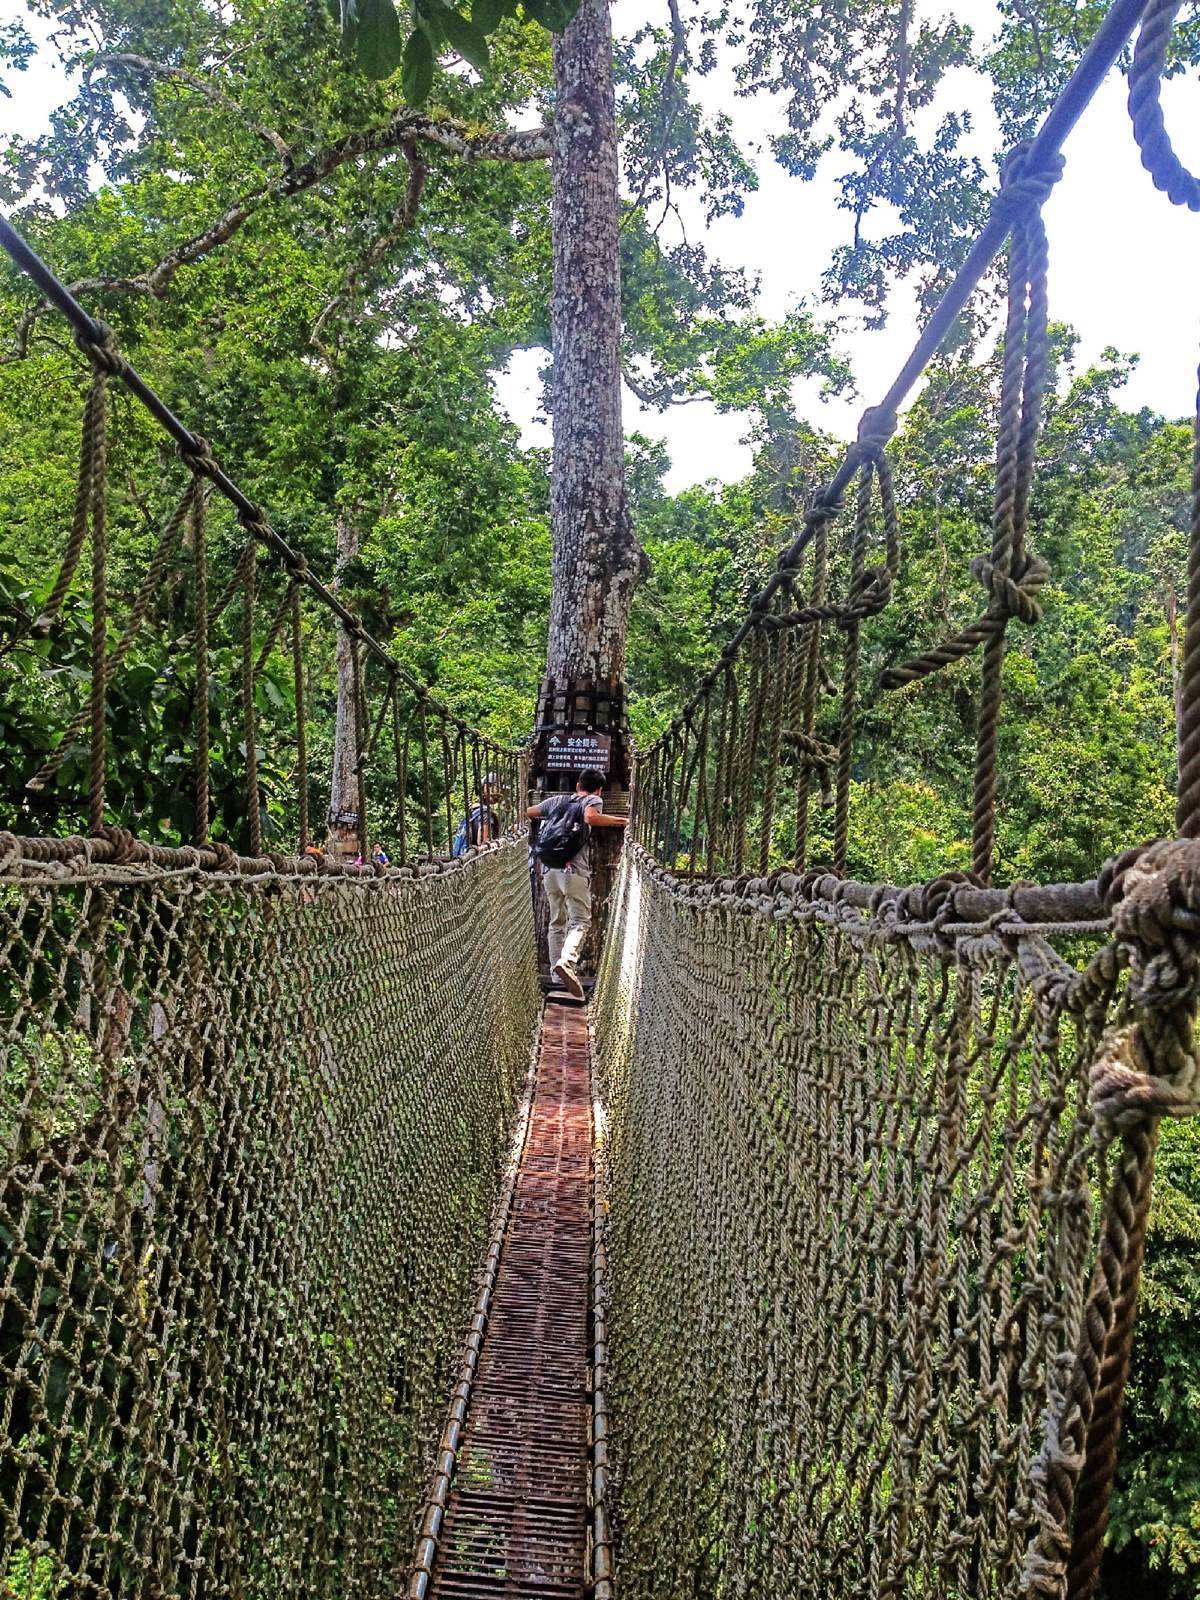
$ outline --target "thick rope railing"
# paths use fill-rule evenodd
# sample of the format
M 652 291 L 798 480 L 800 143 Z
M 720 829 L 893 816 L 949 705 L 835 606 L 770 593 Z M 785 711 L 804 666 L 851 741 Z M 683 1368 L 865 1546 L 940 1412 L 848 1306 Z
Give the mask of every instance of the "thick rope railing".
M 986 227 L 882 404 L 868 413 L 834 477 L 813 495 L 798 532 L 694 696 L 639 762 L 632 855 L 600 988 L 600 1037 L 611 1097 L 612 1414 L 618 1577 L 627 1593 L 902 1595 L 944 1592 L 1094 1600 L 1108 1518 L 1161 1117 L 1200 1111 L 1195 1014 L 1200 971 L 1200 400 L 1199 396 L 1179 717 L 1178 840 L 1129 851 L 1088 884 L 993 889 L 1004 650 L 1010 621 L 1037 624 L 1050 570 L 1029 545 L 1030 504 L 1048 361 L 1047 244 L 1041 211 L 1062 170 L 1062 139 L 1142 18 L 1128 85 L 1134 132 L 1153 181 L 1175 202 L 1200 211 L 1200 185 L 1171 149 L 1159 93 L 1177 3 L 1114 6 L 1036 138 L 1009 153 Z M 848 881 L 862 650 L 868 626 L 902 581 L 901 543 L 886 447 L 903 400 L 1006 239 L 1008 306 L 1002 350 L 991 546 L 970 568 L 988 598 L 979 618 L 881 673 L 878 691 L 904 691 L 982 651 L 971 819 L 971 870 L 908 889 Z M 655 1476 L 672 1415 L 693 1407 L 699 1431 L 669 1492 Z M 990 1149 L 1027 1150 L 1027 1175 L 989 1176 Z M 1046 1234 L 1018 1237 L 1014 1193 L 1024 1184 Z M 1060 1166 L 1051 1181 L 1033 1127 L 1037 1102 Z M 1005 1326 L 1004 1303 L 1031 1310 L 1035 1298 L 1045 1327 Z M 659 1357 L 694 1338 L 697 1357 L 672 1374 Z M 794 1192 L 812 1172 L 811 1209 L 798 1216 Z M 692 1255 L 739 1262 L 698 1276 Z M 857 478 L 856 505 L 842 535 L 843 501 Z M 684 1548 L 662 1558 L 672 1524 Z M 722 1530 L 749 1529 L 739 1551 Z M 1008 1286 L 992 1321 L 998 1272 Z M 815 847 L 831 865 L 805 870 Z
M 71 625 L 86 632 L 90 668 L 81 705 L 67 707 L 59 739 L 34 772 L 10 772 L 0 853 L 0 1594 L 20 1600 L 57 1596 L 356 1600 L 401 1590 L 497 1198 L 538 1008 L 525 842 L 514 829 L 518 755 L 458 717 L 376 640 L 220 467 L 211 444 L 184 425 L 6 222 L 0 242 L 72 324 L 89 365 L 75 491 L 63 550 L 41 606 L 0 617 L 0 653 L 71 650 Z M 173 825 L 128 814 L 109 742 L 125 674 L 152 637 L 163 683 L 186 707 L 183 733 L 164 749 L 184 793 L 156 787 Z M 174 442 L 184 475 L 127 596 L 118 492 L 108 478 L 113 386 L 124 387 Z M 321 775 L 310 736 L 316 704 L 341 699 L 351 746 Z M 457 821 L 486 797 L 490 836 L 451 858 Z M 314 785 L 341 798 L 324 848 L 313 848 Z M 337 684 L 320 629 L 347 661 Z

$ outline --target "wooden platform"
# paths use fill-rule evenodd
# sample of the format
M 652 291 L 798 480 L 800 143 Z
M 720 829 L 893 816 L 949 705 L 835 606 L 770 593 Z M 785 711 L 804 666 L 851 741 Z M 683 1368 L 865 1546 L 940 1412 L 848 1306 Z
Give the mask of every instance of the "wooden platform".
M 408 1593 L 454 1600 L 584 1600 L 589 1516 L 592 1327 L 589 1306 L 592 1247 L 593 1138 L 587 1009 L 552 995 L 547 1002 L 523 1148 L 513 1184 L 475 1367 L 442 1517 L 427 1519 L 429 1570 L 414 1573 Z

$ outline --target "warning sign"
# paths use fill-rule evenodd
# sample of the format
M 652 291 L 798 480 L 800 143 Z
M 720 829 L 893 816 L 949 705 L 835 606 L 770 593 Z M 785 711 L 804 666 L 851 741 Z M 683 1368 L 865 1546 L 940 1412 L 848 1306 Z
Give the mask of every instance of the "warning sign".
M 611 736 L 590 732 L 558 732 L 547 735 L 544 768 L 546 773 L 561 773 L 576 774 L 591 768 L 608 775 L 611 757 Z

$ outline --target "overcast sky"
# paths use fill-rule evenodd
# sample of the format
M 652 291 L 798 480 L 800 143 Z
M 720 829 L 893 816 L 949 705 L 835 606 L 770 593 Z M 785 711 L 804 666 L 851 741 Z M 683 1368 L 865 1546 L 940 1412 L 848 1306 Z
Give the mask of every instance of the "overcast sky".
M 1110 345 L 1140 357 L 1139 369 L 1125 392 L 1130 406 L 1148 405 L 1172 417 L 1188 414 L 1194 402 L 1200 323 L 1200 216 L 1171 205 L 1142 170 L 1125 109 L 1123 80 L 1115 75 L 1099 92 L 1066 146 L 1066 173 L 1046 207 L 1051 266 L 1051 314 L 1074 325 L 1086 360 Z M 850 218 L 834 208 L 834 179 L 843 161 L 834 151 L 809 184 L 790 177 L 761 148 L 756 155 L 760 184 L 739 218 L 724 218 L 706 230 L 696 210 L 687 217 L 689 228 L 720 261 L 745 266 L 760 277 L 760 310 L 771 318 L 804 301 L 816 306 L 819 280 L 833 246 L 846 241 Z M 668 483 L 673 488 L 708 479 L 733 482 L 749 467 L 749 452 L 741 441 L 746 419 L 719 415 L 707 404 L 691 404 L 662 414 L 646 411 L 626 392 L 626 427 L 668 441 L 673 464 Z M 914 340 L 912 300 L 901 284 L 894 293 L 888 325 L 882 332 L 847 326 L 840 342 L 854 372 L 858 395 L 822 403 L 813 385 L 801 395 L 815 423 L 849 437 L 860 411 L 884 392 Z M 16 97 L 0 101 L 0 131 L 36 132 L 69 89 L 47 54 L 10 82 Z M 529 442 L 548 443 L 548 428 L 538 414 L 540 353 L 521 352 L 498 381 L 499 394 Z M 1193 170 L 1200 170 L 1200 87 L 1191 73 L 1164 86 L 1164 109 L 1177 150 Z M 770 101 L 738 99 L 728 78 L 717 72 L 704 86 L 709 103 L 729 111 L 738 137 L 754 151 L 779 119 Z M 984 82 L 964 72 L 946 79 L 939 106 L 971 106 L 976 119 L 972 148 L 990 163 L 999 142 Z M 987 38 L 996 15 L 991 0 L 960 0 L 953 12 Z M 616 0 L 615 27 L 633 28 L 644 15 L 648 0 Z M 0 19 L 28 15 L 19 0 L 0 0 Z M 937 16 L 947 7 L 926 2 L 919 10 Z

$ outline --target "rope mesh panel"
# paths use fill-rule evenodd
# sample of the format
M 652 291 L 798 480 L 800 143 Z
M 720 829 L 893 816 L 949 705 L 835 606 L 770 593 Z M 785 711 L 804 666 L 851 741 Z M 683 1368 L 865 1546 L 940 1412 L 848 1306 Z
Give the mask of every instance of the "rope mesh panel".
M 626 864 L 598 993 L 597 1044 L 607 1087 L 611 1385 L 619 1537 L 618 1592 L 627 1600 L 680 1595 L 1009 1597 L 1027 1593 L 1027 1551 L 1046 1523 L 1041 1456 L 1077 1346 L 1094 1257 L 1104 1165 L 1087 1094 L 1087 1074 L 1113 1000 L 1116 969 L 1099 958 L 1100 981 L 1084 985 L 1036 932 L 1002 934 L 981 924 L 959 936 L 806 895 L 802 880 L 700 886 L 673 879 L 636 849 Z M 1097 937 L 1075 934 L 1073 953 L 1084 959 Z
M 483 1252 L 536 1010 L 525 847 L 507 842 L 446 868 L 359 878 L 90 863 L 82 853 L 46 866 L 9 855 L 0 880 L 0 980 L 5 1086 L 0 1121 L 0 1590 L 24 1600 L 61 1596 L 376 1596 L 400 1585 Z

